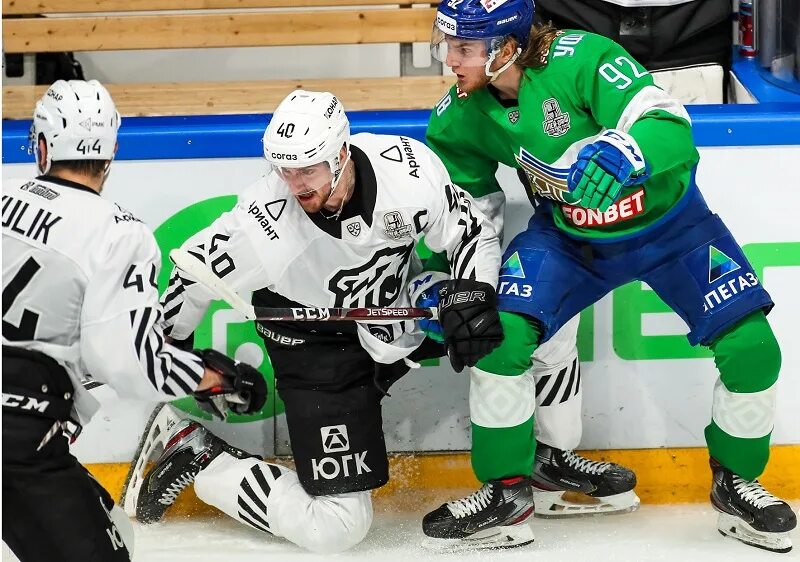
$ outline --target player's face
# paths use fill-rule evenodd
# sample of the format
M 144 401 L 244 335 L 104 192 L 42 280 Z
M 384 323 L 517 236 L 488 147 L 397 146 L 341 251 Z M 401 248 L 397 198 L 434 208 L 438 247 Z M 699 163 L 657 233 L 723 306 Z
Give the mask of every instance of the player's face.
M 277 173 L 286 183 L 294 196 L 305 212 L 310 213 L 315 213 L 320 211 L 330 195 L 333 177 L 328 162 L 323 162 L 302 168 L 276 168 Z
M 488 59 L 484 40 L 465 40 L 449 36 L 445 39 L 447 47 L 445 63 L 457 77 L 457 84 L 460 90 L 467 93 L 480 89 L 488 84 L 489 78 L 485 72 L 485 65 Z

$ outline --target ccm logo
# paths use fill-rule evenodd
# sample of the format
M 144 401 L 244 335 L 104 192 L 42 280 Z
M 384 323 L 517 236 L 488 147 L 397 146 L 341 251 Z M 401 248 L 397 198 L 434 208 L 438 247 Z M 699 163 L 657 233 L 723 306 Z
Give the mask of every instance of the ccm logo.
M 35 410 L 41 413 L 45 413 L 50 401 L 45 400 L 40 401 L 32 397 L 28 397 L 20 395 L 3 393 L 2 396 L 2 407 L 18 408 L 22 410 Z
M 297 160 L 297 157 L 298 158 L 296 154 L 292 154 L 274 153 L 275 152 L 271 153 L 271 158 L 275 159 L 276 160 Z
M 291 308 L 294 320 L 324 320 L 329 318 L 330 314 L 328 310 L 323 308 L 319 308 L 315 309 L 311 308 Z
M 472 302 L 477 301 L 485 302 L 485 291 L 463 291 L 447 295 L 445 299 L 441 302 L 441 307 L 444 308 L 457 304 Z
M 367 311 L 367 315 L 371 317 L 380 316 L 378 317 L 395 316 L 399 316 L 404 317 L 410 315 L 409 311 L 401 309 L 383 308 L 385 309 L 369 310 Z

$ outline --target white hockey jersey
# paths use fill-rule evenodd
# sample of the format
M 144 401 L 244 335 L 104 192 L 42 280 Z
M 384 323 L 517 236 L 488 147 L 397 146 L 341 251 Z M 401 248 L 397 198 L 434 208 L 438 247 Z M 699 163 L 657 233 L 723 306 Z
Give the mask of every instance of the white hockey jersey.
M 475 279 L 496 286 L 501 249 L 494 229 L 466 192 L 453 185 L 441 161 L 423 143 L 401 136 L 362 133 L 352 136 L 351 157 L 356 167 L 356 188 L 338 220 L 324 218 L 320 213 L 306 214 L 284 182 L 272 171 L 242 192 L 235 208 L 183 244 L 183 248 L 200 258 L 236 290 L 243 293 L 266 289 L 303 307 L 411 307 L 406 287 L 410 276 L 420 271 L 414 245 L 424 236 L 426 245 L 435 252 L 447 252 L 453 278 Z M 183 272 L 174 271 L 163 300 L 169 334 L 178 340 L 188 337 L 200 322 L 214 294 Z M 413 321 L 384 325 L 358 324 L 358 338 L 363 348 L 378 362 L 391 363 L 404 357 L 419 346 L 424 336 Z
M 163 401 L 186 395 L 195 390 L 205 370 L 199 357 L 165 344 L 161 322 L 163 314 L 156 284 L 161 262 L 160 253 L 151 231 L 133 215 L 83 185 L 44 175 L 34 180 L 9 180 L 4 182 L 2 201 L 3 344 L 42 352 L 59 362 L 68 372 L 75 388 L 75 408 L 81 423 L 86 423 L 97 409 L 98 403 L 80 384 L 87 377 L 110 385 L 120 395 Z

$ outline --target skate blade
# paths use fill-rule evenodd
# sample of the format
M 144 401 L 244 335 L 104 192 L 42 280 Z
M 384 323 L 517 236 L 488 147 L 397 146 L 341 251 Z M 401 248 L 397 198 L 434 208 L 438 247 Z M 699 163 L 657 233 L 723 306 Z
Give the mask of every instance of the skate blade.
M 442 539 L 427 537 L 422 541 L 422 547 L 428 550 L 444 553 L 452 553 L 464 551 L 471 551 L 515 548 L 534 543 L 534 534 L 527 521 L 517 525 L 494 527 L 481 531 L 463 539 Z
M 562 491 L 544 491 L 534 488 L 535 517 L 544 518 L 566 518 L 599 515 L 628 513 L 637 510 L 640 504 L 640 500 L 633 490 L 614 495 L 602 497 L 592 497 L 580 492 Z
M 163 449 L 172 428 L 177 423 L 183 419 L 169 403 L 159 403 L 152 412 L 146 425 L 130 466 L 123 486 L 119 504 L 129 517 L 136 517 L 136 504 L 143 481 L 148 462 L 154 460 L 156 452 Z
M 751 546 L 778 553 L 789 553 L 792 549 L 792 542 L 789 536 L 789 532 L 773 533 L 768 533 L 755 530 L 747 523 L 738 517 L 723 512 L 719 514 L 717 526 L 720 534 L 737 540 Z

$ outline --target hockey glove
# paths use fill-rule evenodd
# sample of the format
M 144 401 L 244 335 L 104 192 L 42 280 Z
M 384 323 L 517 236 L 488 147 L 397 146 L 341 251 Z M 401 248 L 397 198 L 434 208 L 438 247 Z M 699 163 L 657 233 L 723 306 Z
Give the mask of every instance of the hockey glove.
M 212 349 L 193 351 L 202 358 L 204 366 L 220 373 L 225 381 L 224 385 L 193 392 L 193 395 L 200 408 L 221 419 L 225 419 L 227 414 L 227 408 L 238 414 L 248 414 L 260 410 L 266 402 L 267 394 L 267 386 L 263 376 L 259 371 L 246 363 L 236 362 L 222 353 Z
M 472 280 L 457 279 L 445 281 L 439 287 L 439 320 L 442 325 L 445 349 L 454 370 L 459 373 L 465 366 L 473 366 L 502 342 L 503 333 L 497 308 L 496 290 L 489 284 Z
M 409 283 L 408 289 L 410 298 L 412 305 L 416 307 L 433 308 L 438 308 L 439 302 L 439 289 L 443 281 L 449 280 L 449 276 L 444 273 L 436 271 L 426 271 L 413 278 Z M 438 321 L 429 319 L 423 319 L 418 321 L 418 325 L 427 337 L 439 343 L 443 343 L 442 327 Z
M 634 138 L 621 131 L 612 129 L 604 132 L 592 143 L 586 146 L 579 152 L 577 160 L 571 167 L 567 179 L 569 193 L 565 194 L 564 199 L 568 204 L 605 211 L 618 199 L 624 187 L 643 183 L 649 177 L 643 155 Z

